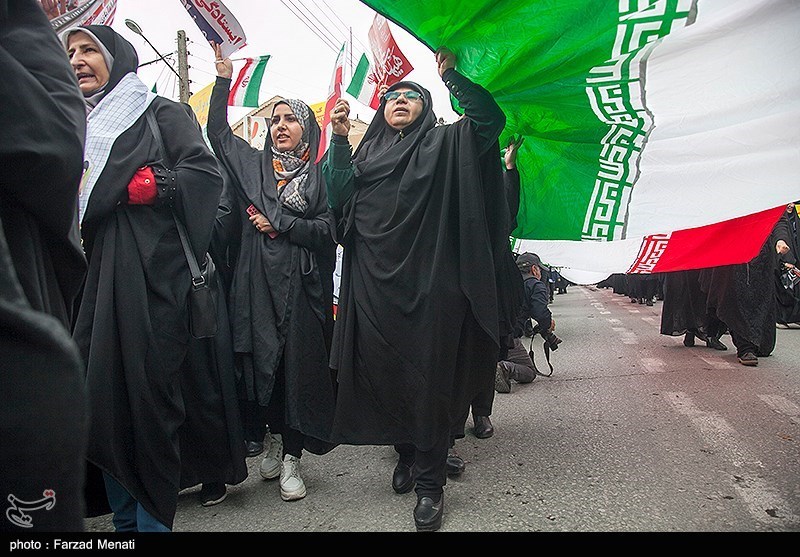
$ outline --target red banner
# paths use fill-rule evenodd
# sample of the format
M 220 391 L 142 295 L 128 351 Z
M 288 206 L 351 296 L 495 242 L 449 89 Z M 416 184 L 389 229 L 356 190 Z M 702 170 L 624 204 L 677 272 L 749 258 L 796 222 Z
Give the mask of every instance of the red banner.
M 373 74 L 378 89 L 383 85 L 390 86 L 402 80 L 404 76 L 412 71 L 413 67 L 400 50 L 392 35 L 386 18 L 377 13 L 369 32 L 368 37 L 373 56 L 374 65 Z

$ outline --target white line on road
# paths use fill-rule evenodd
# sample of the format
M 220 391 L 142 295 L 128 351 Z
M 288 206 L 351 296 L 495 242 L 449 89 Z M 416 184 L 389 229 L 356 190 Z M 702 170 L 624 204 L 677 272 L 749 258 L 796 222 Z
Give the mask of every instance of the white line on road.
M 792 423 L 800 424 L 800 406 L 789 400 L 779 395 L 758 395 L 759 398 L 774 410 L 780 414 L 787 416 Z
M 623 327 L 612 327 L 613 330 L 619 334 L 623 344 L 629 344 L 631 345 L 638 344 L 638 340 L 635 333 Z
M 640 361 L 641 363 L 649 373 L 660 373 L 664 371 L 664 362 L 657 358 L 642 358 Z
M 641 318 L 642 320 L 655 325 L 660 325 L 660 319 L 652 316 L 647 316 L 649 317 L 643 317 Z
M 688 395 L 683 392 L 665 392 L 665 398 L 677 412 L 689 418 L 703 440 L 714 448 L 718 453 L 735 467 L 739 469 L 731 478 L 734 488 L 745 504 L 749 512 L 756 520 L 765 524 L 784 528 L 800 524 L 800 517 L 792 513 L 791 506 L 761 477 L 762 463 L 748 453 L 747 449 L 739 445 L 736 440 L 737 434 L 735 430 L 723 417 L 698 409 Z
M 613 325 L 621 325 L 622 323 L 621 321 L 615 318 L 608 318 L 609 323 L 610 323 Z
M 716 369 L 729 369 L 734 366 L 730 363 L 718 358 L 710 358 L 701 356 L 697 356 L 702 360 L 711 366 Z

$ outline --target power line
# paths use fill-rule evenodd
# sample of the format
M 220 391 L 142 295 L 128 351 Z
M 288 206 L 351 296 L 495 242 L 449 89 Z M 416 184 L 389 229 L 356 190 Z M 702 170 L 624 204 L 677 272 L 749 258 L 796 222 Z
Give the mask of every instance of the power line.
M 326 7 L 329 12 L 347 29 L 347 36 L 351 35 L 352 27 L 348 25 L 339 18 L 338 14 L 323 0 L 322 4 Z M 356 37 L 355 36 L 355 41 L 359 44 L 364 53 L 368 52 L 372 49 L 369 48 Z M 317 1 L 313 0 L 315 5 Z
M 287 5 L 285 0 L 281 0 L 281 3 L 310 30 L 328 46 L 333 52 L 338 54 L 340 47 L 336 46 L 332 39 L 328 37 L 313 24 L 313 22 L 306 21 L 307 17 L 303 14 L 292 4 L 295 9 Z M 291 4 L 291 0 L 287 0 L 289 1 Z

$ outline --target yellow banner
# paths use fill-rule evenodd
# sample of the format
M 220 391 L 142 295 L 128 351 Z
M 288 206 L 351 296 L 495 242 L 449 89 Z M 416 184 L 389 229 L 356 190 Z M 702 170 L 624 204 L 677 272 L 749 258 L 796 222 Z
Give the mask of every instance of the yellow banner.
M 310 107 L 314 113 L 315 117 L 321 129 L 323 124 L 324 111 L 326 104 L 326 100 L 318 103 L 310 105 Z
M 199 122 L 201 127 L 205 128 L 207 124 L 211 93 L 214 85 L 214 81 L 190 96 L 188 103 L 193 109 Z

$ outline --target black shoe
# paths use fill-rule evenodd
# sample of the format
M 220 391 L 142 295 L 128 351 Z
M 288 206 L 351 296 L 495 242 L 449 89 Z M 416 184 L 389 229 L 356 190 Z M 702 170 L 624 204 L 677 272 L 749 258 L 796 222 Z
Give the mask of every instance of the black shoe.
M 473 416 L 473 421 L 474 425 L 473 430 L 475 437 L 482 439 L 490 438 L 494 432 L 493 426 L 488 416 Z
M 707 346 L 713 348 L 717 350 L 727 350 L 727 346 L 722 343 L 718 338 L 708 338 L 706 341 Z
M 738 361 L 743 365 L 748 366 L 758 366 L 758 358 L 753 352 L 747 352 L 738 357 Z
M 392 487 L 395 492 L 399 494 L 404 494 L 409 492 L 413 489 L 415 482 L 412 472 L 412 467 L 399 461 L 394 470 L 392 480 Z
M 646 302 L 646 306 L 653 306 L 654 304 L 652 299 L 647 299 Z
M 684 346 L 688 347 L 692 347 L 695 346 L 695 334 L 687 331 L 684 338 L 683 342 Z
M 255 441 L 246 441 L 246 457 L 254 457 L 260 455 L 264 450 L 264 443 Z
M 465 463 L 463 459 L 457 454 L 452 448 L 448 453 L 446 462 L 447 474 L 449 476 L 457 476 L 463 473 L 465 469 Z
M 222 502 L 227 497 L 227 491 L 226 484 L 222 482 L 212 482 L 210 483 L 203 483 L 200 493 L 201 504 L 205 507 L 212 506 Z
M 435 531 L 440 529 L 443 515 L 444 499 L 444 495 L 441 494 L 439 500 L 435 501 L 430 497 L 426 496 L 419 498 L 413 512 L 414 519 L 417 531 Z

